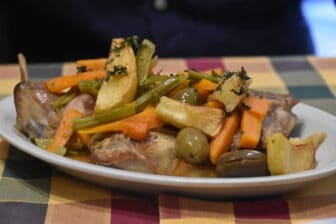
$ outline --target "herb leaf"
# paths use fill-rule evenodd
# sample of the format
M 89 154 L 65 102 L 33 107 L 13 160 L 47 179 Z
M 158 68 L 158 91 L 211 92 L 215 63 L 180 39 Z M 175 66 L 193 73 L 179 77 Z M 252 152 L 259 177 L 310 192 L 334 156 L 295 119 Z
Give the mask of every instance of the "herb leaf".
M 113 68 L 113 70 L 108 70 L 107 73 L 106 81 L 108 81 L 111 76 L 116 75 L 128 75 L 128 72 L 126 67 L 124 66 L 118 65 L 114 65 Z

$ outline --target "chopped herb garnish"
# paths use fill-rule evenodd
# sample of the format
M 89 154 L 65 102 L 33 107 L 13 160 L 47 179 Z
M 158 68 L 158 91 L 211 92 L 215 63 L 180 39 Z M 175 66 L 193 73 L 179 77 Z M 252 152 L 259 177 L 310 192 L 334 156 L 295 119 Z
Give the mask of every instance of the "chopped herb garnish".
M 109 59 L 106 61 L 106 64 L 110 64 L 113 63 L 114 59 L 113 57 Z
M 113 53 L 117 53 L 120 52 L 121 49 L 125 47 L 126 43 L 127 42 L 123 41 L 118 45 L 114 45 L 111 50 Z
M 246 110 L 250 110 L 252 108 L 250 106 L 243 102 L 241 103 L 243 104 L 241 104 L 244 109 Z
M 77 71 L 77 73 L 87 72 L 85 71 L 87 71 L 86 66 L 78 66 L 80 67 L 76 67 Z
M 246 93 L 246 89 L 245 88 L 241 86 L 239 90 L 239 91 L 234 90 L 236 89 L 231 89 L 231 91 L 235 93 L 235 94 L 240 96 L 241 95 L 244 93 Z
M 108 70 L 107 73 L 106 81 L 108 81 L 110 77 L 110 76 L 117 75 L 126 75 L 128 74 L 127 69 L 125 66 L 118 65 L 114 65 L 116 66 L 113 66 L 113 70 Z
M 249 80 L 250 78 L 247 74 L 246 70 L 245 70 L 243 66 L 239 72 L 238 70 L 238 77 L 239 75 L 240 79 L 245 80 Z
M 239 78 L 243 80 L 249 80 L 250 78 L 247 74 L 246 70 L 245 70 L 243 66 L 240 71 L 236 72 L 226 71 L 223 73 L 223 77 L 226 79 L 228 79 L 234 75 L 236 75 L 234 74 L 238 75 Z
M 236 72 L 227 71 L 226 70 L 223 74 L 224 79 L 228 79 L 234 75 L 235 73 Z
M 136 54 L 140 46 L 140 42 L 138 36 L 134 35 L 130 37 L 127 37 L 126 39 L 127 43 L 131 46 L 135 54 Z
M 139 39 L 138 37 L 134 35 L 134 36 L 129 37 L 125 38 L 125 41 L 123 41 L 117 46 L 113 46 L 111 50 L 112 52 L 116 53 L 121 52 L 119 51 L 127 45 L 127 44 L 131 46 L 135 54 L 138 50 L 140 46 Z M 116 55 L 117 57 L 119 56 L 117 55 Z

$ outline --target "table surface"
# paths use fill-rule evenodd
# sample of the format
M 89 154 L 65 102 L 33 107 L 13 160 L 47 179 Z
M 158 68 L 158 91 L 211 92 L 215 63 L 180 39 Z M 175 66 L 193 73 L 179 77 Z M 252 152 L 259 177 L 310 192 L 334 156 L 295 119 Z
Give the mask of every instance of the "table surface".
M 336 223 L 336 175 L 328 177 L 290 193 L 281 195 L 251 199 L 209 200 L 170 194 L 144 195 L 136 194 L 118 189 L 106 188 L 79 180 L 59 171 L 45 163 L 22 152 L 9 144 L 0 135 L 0 216 L 1 223 L 85 223 L 201 223 Z M 290 93 L 305 103 L 322 109 L 336 116 L 336 58 L 320 58 L 312 56 L 293 56 L 263 57 L 254 57 L 190 58 L 186 59 L 179 58 L 160 59 L 155 71 L 174 73 L 190 68 L 205 70 L 219 67 L 230 70 L 238 70 L 243 65 L 253 79 L 253 88 L 281 93 Z M 28 64 L 31 80 L 41 80 L 56 76 L 75 73 L 74 63 L 50 63 L 48 64 Z M 1 64 L 0 69 L 0 98 L 12 94 L 13 88 L 19 80 L 19 70 L 17 65 L 10 65 Z

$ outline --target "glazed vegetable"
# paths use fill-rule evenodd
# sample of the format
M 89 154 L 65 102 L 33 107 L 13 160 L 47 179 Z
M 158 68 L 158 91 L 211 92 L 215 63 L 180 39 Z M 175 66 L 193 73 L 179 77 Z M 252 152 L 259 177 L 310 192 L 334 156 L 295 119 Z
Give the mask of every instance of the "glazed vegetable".
M 78 73 L 90 71 L 99 70 L 105 70 L 106 58 L 96 58 L 92 59 L 86 59 L 78 60 L 76 63 L 76 68 Z
M 141 95 L 146 92 L 154 88 L 158 85 L 164 81 L 166 81 L 169 77 L 170 76 L 160 75 L 153 75 L 149 76 L 141 83 L 139 87 L 138 94 Z
M 114 38 L 112 42 L 109 56 L 106 63 L 106 72 L 107 76 L 101 87 L 98 93 L 95 108 L 95 113 L 100 113 L 116 107 L 121 106 L 134 100 L 135 95 L 137 90 L 137 83 L 138 85 L 136 70 L 136 60 L 132 46 L 123 38 Z
M 192 87 L 188 87 L 188 88 L 181 89 L 171 96 L 171 98 L 179 101 L 183 103 L 186 103 L 192 105 L 201 105 L 203 101 L 202 98 L 196 90 L 196 89 Z
M 314 137 L 311 137 L 306 140 L 302 140 L 302 144 L 293 145 L 282 133 L 277 133 L 267 138 L 267 161 L 270 173 L 273 175 L 285 174 L 299 172 L 311 169 L 315 166 L 315 155 L 316 147 L 315 143 L 321 142 L 319 140 L 314 142 Z
M 316 150 L 325 137 L 325 133 L 316 133 L 304 139 L 298 138 L 287 139 L 297 122 L 297 117 L 292 112 L 292 108 L 298 101 L 291 96 L 264 92 L 249 89 L 251 82 L 244 68 L 236 72 L 222 71 L 222 68 L 200 72 L 193 70 L 187 70 L 180 73 L 167 75 L 154 74 L 152 69 L 157 61 L 155 54 L 155 44 L 145 38 L 139 45 L 138 36 L 133 37 L 112 39 L 108 58 L 78 60 L 76 64 L 78 73 L 69 76 L 59 77 L 41 83 L 23 82 L 15 88 L 14 95 L 17 117 L 17 129 L 29 136 L 40 147 L 64 156 L 101 165 L 122 169 L 166 175 L 214 177 L 244 177 L 269 175 L 269 171 L 273 175 L 304 171 L 314 167 Z
M 170 98 L 164 96 L 160 98 L 160 103 L 156 107 L 156 112 L 161 119 L 174 126 L 179 128 L 188 127 L 192 127 L 200 130 L 206 134 L 212 137 L 216 136 L 220 130 L 225 114 L 221 109 L 202 106 L 195 106 L 180 102 Z
M 136 59 L 137 73 L 138 81 L 141 86 L 144 81 L 145 81 L 148 75 L 151 63 L 151 60 L 155 51 L 155 44 L 149 40 L 148 39 L 144 39 L 141 43 L 141 44 L 136 55 Z
M 242 113 L 241 126 L 240 124 L 241 135 L 239 144 L 241 148 L 256 148 L 257 145 L 260 139 L 261 131 L 264 119 L 267 114 L 270 102 L 266 99 L 262 99 L 253 97 L 247 97 L 244 101 L 246 109 L 243 109 Z
M 249 112 L 258 117 L 264 117 L 266 116 L 269 109 L 270 104 L 271 104 L 270 100 L 264 98 L 258 97 L 249 96 L 245 98 L 243 102 L 243 109 Z
M 64 76 L 60 76 L 44 82 L 44 85 L 46 89 L 50 92 L 55 93 L 61 93 L 71 87 L 78 86 L 78 83 L 82 80 L 100 80 L 105 78 L 106 74 L 105 70 L 98 70 L 94 71 L 84 72 L 82 73 Z
M 59 97 L 51 103 L 52 108 L 56 111 L 59 112 L 60 112 L 61 108 L 63 107 L 73 99 L 75 98 L 77 94 L 76 91 L 69 91 L 69 92 Z
M 215 73 L 212 73 L 211 75 L 204 73 L 193 70 L 188 70 L 186 71 L 188 75 L 191 79 L 198 80 L 198 81 L 202 79 L 205 79 L 210 81 L 216 83 L 220 82 L 222 79 L 223 78 Z
M 102 80 L 81 80 L 78 85 L 80 92 L 84 92 L 89 93 L 96 96 L 98 93 L 102 83 Z
M 120 131 L 131 138 L 135 140 L 144 140 L 148 134 L 151 129 L 156 128 L 162 127 L 165 123 L 156 115 L 154 107 L 148 107 L 143 111 L 137 114 L 127 118 L 113 122 L 97 126 L 91 128 L 83 129 L 77 131 L 82 134 L 88 134 L 108 132 L 116 132 Z
M 215 108 L 225 109 L 223 108 L 225 108 L 224 104 L 221 103 L 217 101 L 209 101 L 205 103 L 204 106 Z
M 78 111 L 69 109 L 71 110 L 66 111 L 62 118 L 62 119 L 58 127 L 51 143 L 48 147 L 48 151 L 62 155 L 63 155 L 67 152 L 66 151 L 65 147 L 64 147 L 72 135 L 73 133 L 72 122 L 74 118 L 79 118 L 83 115 Z
M 110 122 L 125 118 L 131 116 L 135 114 L 135 104 L 133 103 L 130 103 L 114 108 L 108 111 L 102 112 L 98 114 L 95 114 L 90 116 L 77 119 L 74 119 L 73 124 L 74 131 L 75 130 L 77 130 L 91 127 Z
M 135 108 L 136 112 L 139 112 L 143 110 L 149 105 L 152 103 L 157 103 L 160 99 L 160 97 L 165 95 L 177 88 L 181 83 L 184 79 L 180 76 L 171 76 L 170 78 L 165 81 L 161 83 L 154 88 L 150 90 L 136 99 L 135 102 Z
M 78 139 L 80 139 L 80 140 L 83 145 L 87 145 L 91 137 L 91 135 L 89 134 L 76 132 L 75 134 Z
M 218 157 L 223 154 L 228 152 L 232 142 L 233 137 L 239 129 L 240 117 L 237 111 L 231 114 L 231 115 L 226 117 L 223 123 L 223 125 L 220 132 L 211 140 L 210 144 L 210 148 L 209 152 L 210 160 L 212 164 L 216 164 L 217 162 Z
M 221 155 L 218 159 L 216 165 L 216 171 L 219 177 L 247 177 L 260 176 L 264 176 L 269 174 L 267 167 L 267 163 L 266 156 L 264 153 L 254 150 L 243 149 L 241 150 L 234 150 L 228 153 Z
M 167 94 L 166 95 L 166 96 L 171 97 L 180 91 L 186 88 L 191 87 L 190 82 L 190 81 L 187 76 L 186 76 L 182 74 L 177 75 L 180 77 L 180 85 L 176 88 Z
M 158 101 L 158 98 L 166 94 L 170 91 L 175 88 L 180 84 L 180 80 L 178 76 L 174 76 L 163 82 L 155 88 L 149 91 L 145 94 L 135 100 L 134 102 L 123 105 L 101 113 L 79 119 L 74 119 L 74 129 L 76 130 L 91 127 L 110 122 L 125 118 L 133 115 L 144 110 L 147 106 L 156 101 Z
M 227 73 L 227 75 L 221 82 L 215 91 L 210 95 L 208 99 L 211 100 L 216 100 L 223 103 L 225 106 L 225 110 L 228 112 L 232 112 L 240 103 L 247 95 L 247 90 L 251 82 L 251 79 L 247 76 L 246 72 L 243 68 L 241 71 L 233 73 Z
M 195 87 L 198 92 L 202 97 L 206 98 L 216 89 L 217 85 L 217 84 L 213 82 L 206 79 L 202 79 L 201 81 L 195 84 Z
M 178 134 L 177 134 L 175 146 L 176 154 L 177 158 L 181 159 L 186 162 L 192 164 L 200 164 L 204 162 L 208 157 L 209 153 L 209 145 L 208 140 L 206 135 L 199 130 L 194 128 L 188 127 L 180 130 Z

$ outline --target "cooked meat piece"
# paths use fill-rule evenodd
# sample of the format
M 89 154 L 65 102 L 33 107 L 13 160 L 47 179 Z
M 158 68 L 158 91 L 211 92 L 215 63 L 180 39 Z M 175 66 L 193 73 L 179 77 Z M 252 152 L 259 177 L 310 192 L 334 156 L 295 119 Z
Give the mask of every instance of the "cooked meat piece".
M 52 102 L 60 96 L 52 93 L 51 93 L 46 90 L 41 82 L 37 82 L 23 81 L 16 85 L 14 92 L 14 101 L 17 115 L 16 118 L 16 128 L 25 134 L 31 139 L 38 138 L 52 138 L 65 110 L 76 109 L 86 116 L 92 114 L 95 102 L 95 98 L 89 94 L 86 93 L 80 94 L 69 102 L 59 114 L 52 107 Z
M 116 167 L 122 169 L 134 171 L 167 175 L 171 175 L 176 165 L 177 161 L 175 153 L 175 138 L 173 135 L 152 130 L 144 141 L 135 141 L 120 133 L 98 134 L 91 138 L 88 147 L 91 152 L 92 161 L 98 164 L 103 165 Z
M 84 93 L 80 94 L 71 100 L 65 107 L 63 113 L 68 110 L 71 109 L 75 109 L 82 113 L 85 116 L 91 115 L 93 112 L 95 104 L 95 98 L 91 95 L 87 93 Z
M 30 139 L 37 138 L 47 138 L 53 136 L 55 129 L 58 125 L 60 121 L 59 115 L 55 112 L 51 106 L 51 103 L 58 97 L 54 94 L 50 93 L 45 90 L 42 83 L 38 82 L 23 81 L 17 84 L 14 90 L 14 101 L 17 115 L 16 118 L 16 128 L 20 131 L 27 135 Z
M 248 94 L 255 97 L 260 97 L 270 99 L 271 103 L 268 113 L 264 120 L 262 129 L 261 133 L 261 137 L 259 145 L 260 148 L 266 148 L 266 138 L 274 133 L 279 132 L 283 133 L 285 136 L 289 136 L 295 126 L 297 122 L 297 116 L 292 113 L 292 108 L 300 101 L 288 94 L 280 94 L 267 92 L 257 91 L 252 91 Z M 234 137 L 231 146 L 231 150 L 238 149 L 239 147 L 239 140 L 241 134 L 239 130 Z
M 281 132 L 285 137 L 289 136 L 292 131 L 297 123 L 297 116 L 292 113 L 292 108 L 300 101 L 289 95 L 283 95 L 272 93 L 265 93 L 263 96 L 262 92 L 255 92 L 260 95 L 271 100 L 270 110 L 269 108 L 268 114 L 265 118 L 261 134 L 261 139 L 260 144 L 261 148 L 266 148 L 266 141 L 267 137 L 277 132 Z

